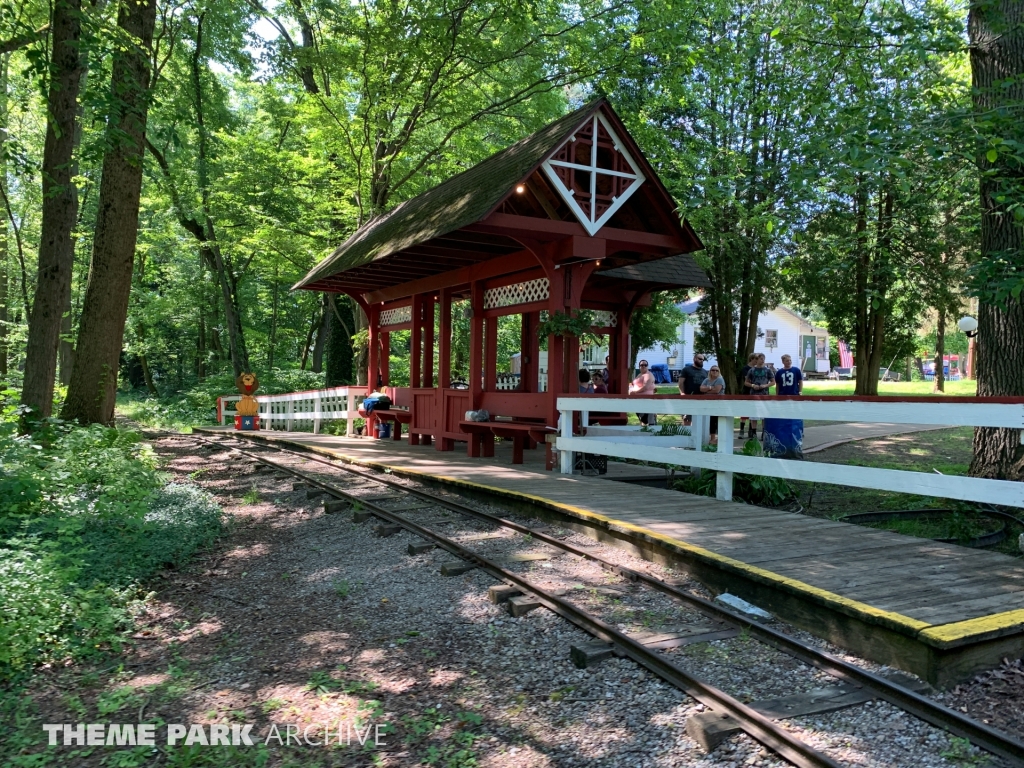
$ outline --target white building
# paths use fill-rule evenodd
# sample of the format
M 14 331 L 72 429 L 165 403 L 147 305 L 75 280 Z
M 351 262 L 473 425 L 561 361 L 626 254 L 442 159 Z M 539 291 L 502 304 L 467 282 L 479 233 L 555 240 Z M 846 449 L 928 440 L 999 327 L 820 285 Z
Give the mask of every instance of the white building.
M 827 330 L 814 326 L 791 309 L 780 305 L 774 309 L 760 313 L 757 323 L 758 334 L 753 351 L 765 354 L 767 362 L 781 369 L 781 356 L 788 353 L 803 371 L 825 375 L 830 371 L 829 356 L 829 342 Z M 659 347 L 640 351 L 636 359 L 646 359 L 651 365 L 664 364 L 671 370 L 677 370 L 693 360 L 694 348 L 694 338 L 697 327 L 693 318 L 698 307 L 700 298 L 677 305 L 689 318 L 678 329 L 677 341 L 667 351 Z M 593 348 L 588 351 L 588 363 L 603 363 L 606 350 Z M 705 363 L 705 369 L 715 362 L 714 354 L 709 354 Z M 706 353 L 710 350 L 695 350 Z

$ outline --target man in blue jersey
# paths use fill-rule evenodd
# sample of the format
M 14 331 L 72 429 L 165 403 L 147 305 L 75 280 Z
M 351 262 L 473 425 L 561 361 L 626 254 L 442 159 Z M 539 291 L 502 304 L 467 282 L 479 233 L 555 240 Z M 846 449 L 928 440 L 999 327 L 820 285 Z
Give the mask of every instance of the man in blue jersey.
M 766 454 L 778 458 L 803 459 L 802 447 L 803 435 L 803 421 L 798 419 L 788 419 L 773 418 L 765 420 L 763 431 L 763 446 Z M 782 355 L 783 368 L 775 373 L 776 393 L 781 396 L 797 396 L 802 394 L 803 376 L 800 370 L 792 366 L 792 359 L 790 355 Z
M 777 387 L 776 392 L 778 396 L 791 395 L 798 395 L 802 394 L 803 377 L 800 369 L 792 366 L 792 359 L 790 355 L 783 355 L 781 359 L 782 360 L 783 368 L 775 373 L 775 380 Z

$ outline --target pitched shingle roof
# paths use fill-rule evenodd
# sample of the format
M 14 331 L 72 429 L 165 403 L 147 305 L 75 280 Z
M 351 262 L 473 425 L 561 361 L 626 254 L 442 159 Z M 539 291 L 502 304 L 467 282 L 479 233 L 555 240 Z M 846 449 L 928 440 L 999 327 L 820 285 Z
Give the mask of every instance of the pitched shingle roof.
M 653 261 L 621 267 L 595 273 L 599 277 L 611 278 L 674 286 L 697 287 L 710 287 L 710 282 L 706 274 L 697 264 L 693 256 L 689 254 L 681 254 Z
M 477 222 L 492 210 L 507 194 L 511 186 L 525 177 L 575 129 L 603 104 L 603 99 L 595 101 L 551 123 L 538 131 L 433 188 L 401 204 L 363 226 L 292 288 L 302 288 L 330 275 L 361 266 Z

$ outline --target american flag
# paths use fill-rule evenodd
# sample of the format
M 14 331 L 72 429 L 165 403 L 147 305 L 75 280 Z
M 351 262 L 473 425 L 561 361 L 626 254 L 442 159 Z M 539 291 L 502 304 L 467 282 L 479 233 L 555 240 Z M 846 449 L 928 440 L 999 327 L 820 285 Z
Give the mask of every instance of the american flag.
M 852 368 L 854 364 L 852 354 L 846 342 L 842 340 L 838 340 L 838 347 L 840 359 L 840 367 L 847 368 Z

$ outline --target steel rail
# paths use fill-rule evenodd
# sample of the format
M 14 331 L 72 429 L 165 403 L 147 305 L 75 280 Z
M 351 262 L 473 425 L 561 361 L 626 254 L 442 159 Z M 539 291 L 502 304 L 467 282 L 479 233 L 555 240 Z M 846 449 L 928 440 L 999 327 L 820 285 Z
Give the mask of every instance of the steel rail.
M 683 602 L 710 617 L 724 621 L 738 628 L 746 628 L 747 632 L 780 651 L 855 686 L 871 691 L 874 695 L 915 716 L 958 737 L 965 738 L 975 745 L 1018 766 L 1024 766 L 1024 742 L 909 689 L 732 610 L 714 603 L 640 571 L 618 565 L 597 555 L 520 524 L 402 484 L 353 467 L 349 464 L 267 444 L 267 448 L 344 471 L 405 492 L 448 509 L 524 533 L 540 541 L 601 565 L 629 580 L 639 583 Z M 191 435 L 204 442 L 218 443 Z
M 535 597 L 540 603 L 571 623 L 596 637 L 616 645 L 621 653 L 681 690 L 704 705 L 731 716 L 747 734 L 800 768 L 842 768 L 840 764 L 806 744 L 769 719 L 723 691 L 691 675 L 687 671 L 596 617 L 445 536 L 310 474 L 278 463 L 236 447 L 220 445 L 265 465 L 287 472 L 332 495 L 343 497 L 371 511 L 376 516 L 400 526 L 435 544 L 458 557 L 474 564 L 497 580 L 512 584 Z

